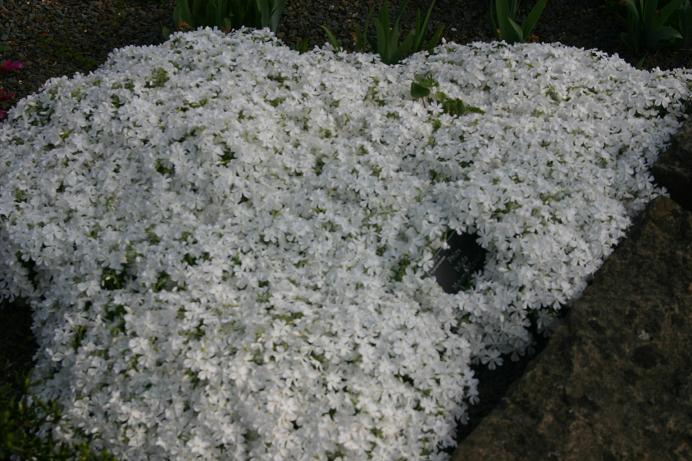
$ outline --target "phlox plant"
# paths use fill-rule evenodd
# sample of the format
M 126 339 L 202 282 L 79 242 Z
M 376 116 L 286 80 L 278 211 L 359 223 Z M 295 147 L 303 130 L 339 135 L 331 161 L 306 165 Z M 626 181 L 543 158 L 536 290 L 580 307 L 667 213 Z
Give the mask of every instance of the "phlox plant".
M 509 43 L 513 43 L 530 41 L 534 37 L 532 33 L 547 3 L 547 0 L 537 0 L 535 4 L 523 22 L 519 25 L 517 17 L 521 0 L 490 0 L 489 5 L 489 13 L 492 26 L 498 37 L 499 38 Z
M 366 20 L 362 28 L 354 30 L 355 50 L 362 52 L 368 51 L 368 47 L 379 55 L 382 61 L 387 64 L 395 64 L 414 53 L 424 50 L 430 50 L 439 43 L 443 33 L 443 27 L 439 27 L 427 41 L 425 37 L 428 33 L 428 25 L 435 0 L 432 1 L 424 18 L 421 18 L 420 10 L 417 11 L 415 27 L 402 37 L 402 31 L 400 22 L 409 0 L 405 0 L 399 9 L 397 16 L 392 20 L 389 10 L 389 3 L 385 2 L 380 8 L 377 14 L 377 18 L 374 23 L 375 31 L 374 39 L 370 37 L 370 22 L 373 10 L 370 5 Z M 337 50 L 342 49 L 341 43 L 327 26 L 321 25 L 331 46 Z
M 261 28 L 267 27 L 276 32 L 286 4 L 286 0 L 177 0 L 173 13 L 174 23 L 179 30 L 192 30 L 202 27 L 217 27 L 226 32 L 243 26 Z M 170 36 L 170 31 L 164 27 L 162 33 L 166 37 Z
M 41 91 L 18 101 L 0 130 L 0 298 L 29 300 L 38 348 L 26 402 L 51 402 L 60 417 L 45 420 L 39 435 L 109 453 L 120 459 L 281 460 L 448 460 L 458 425 L 467 421 L 468 407 L 478 401 L 478 384 L 472 365 L 500 366 L 503 354 L 523 355 L 531 343 L 529 324 L 534 315 L 546 326 L 564 303 L 578 296 L 628 228 L 633 217 L 663 191 L 653 183 L 648 169 L 684 120 L 684 103 L 692 98 L 692 74 L 686 70 L 641 72 L 605 53 L 549 44 L 446 43 L 391 66 L 373 54 L 338 52 L 328 46 L 300 53 L 285 46 L 271 31 L 242 28 L 231 33 L 207 28 L 174 34 L 160 46 L 120 48 L 95 72 L 48 80 Z M 429 273 L 450 232 L 472 235 L 487 254 L 484 264 L 458 293 L 447 293 Z

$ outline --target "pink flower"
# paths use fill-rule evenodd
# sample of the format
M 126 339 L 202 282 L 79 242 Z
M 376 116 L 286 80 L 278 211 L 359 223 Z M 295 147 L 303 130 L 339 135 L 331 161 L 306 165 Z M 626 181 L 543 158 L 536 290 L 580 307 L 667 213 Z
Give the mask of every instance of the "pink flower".
M 8 72 L 18 70 L 23 68 L 24 67 L 21 61 L 3 60 L 5 61 L 0 62 L 0 70 L 6 72 Z
M 0 102 L 3 101 L 8 101 L 13 99 L 16 97 L 16 93 L 14 92 L 7 91 L 6 89 L 2 88 L 0 88 Z

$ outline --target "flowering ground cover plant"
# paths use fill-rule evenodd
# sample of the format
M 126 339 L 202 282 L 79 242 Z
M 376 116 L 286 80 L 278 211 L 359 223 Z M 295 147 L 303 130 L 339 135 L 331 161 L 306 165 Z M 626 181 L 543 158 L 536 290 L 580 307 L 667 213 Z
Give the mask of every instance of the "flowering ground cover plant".
M 692 81 L 689 70 L 643 72 L 603 53 L 555 45 L 479 43 L 464 46 L 448 43 L 389 67 L 372 54 L 336 53 L 328 47 L 301 54 L 284 46 L 267 30 L 225 33 L 208 29 L 174 35 L 162 46 L 120 48 L 94 73 L 50 80 L 40 92 L 19 101 L 0 130 L 0 240 L 0 296 L 29 298 L 35 308 L 35 332 L 39 347 L 32 397 L 59 403 L 63 418 L 45 428 L 60 440 L 86 441 L 123 459 L 448 459 L 458 420 L 464 421 L 468 404 L 477 399 L 471 363 L 495 364 L 502 353 L 522 353 L 529 344 L 528 318 L 538 312 L 546 322 L 551 311 L 579 293 L 628 226 L 631 216 L 662 191 L 653 185 L 648 167 L 680 124 Z M 427 274 L 449 231 L 477 235 L 489 257 L 469 290 L 449 295 Z

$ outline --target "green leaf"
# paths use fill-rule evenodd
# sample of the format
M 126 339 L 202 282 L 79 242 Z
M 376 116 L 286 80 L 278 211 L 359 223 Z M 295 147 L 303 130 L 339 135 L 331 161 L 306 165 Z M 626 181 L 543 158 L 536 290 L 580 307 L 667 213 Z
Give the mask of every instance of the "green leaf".
M 400 53 L 400 43 L 399 45 L 401 29 L 400 31 L 398 19 L 390 30 L 389 33 L 387 48 L 388 55 L 385 62 L 388 64 L 393 64 L 399 61 Z
M 375 23 L 376 32 L 374 41 L 370 41 L 371 48 L 378 53 L 383 63 L 395 64 L 412 54 L 421 50 L 423 46 L 423 42 L 431 13 L 436 0 L 432 1 L 425 18 L 421 20 L 420 11 L 417 11 L 415 28 L 403 35 L 401 19 L 409 0 L 404 0 L 393 22 L 389 12 L 389 3 L 385 2 L 379 11 Z M 363 50 L 369 26 L 369 19 L 373 8 L 369 8 L 365 26 L 362 31 L 356 30 L 354 34 L 356 41 L 356 48 Z M 432 48 L 438 43 L 442 35 L 442 30 L 438 29 L 430 41 L 426 43 L 426 48 Z
M 388 29 L 388 21 L 383 21 L 382 12 L 381 12 L 379 20 L 375 24 L 377 39 L 377 52 L 383 61 L 386 62 L 387 53 L 388 51 L 387 47 Z
M 413 48 L 415 51 L 419 51 L 422 44 L 423 38 L 425 33 L 425 29 L 422 25 L 420 15 L 420 10 L 417 10 L 416 15 L 415 29 L 408 34 L 413 34 L 414 36 Z
M 439 26 L 438 28 L 431 38 L 426 43 L 424 47 L 424 49 L 429 50 L 427 51 L 432 51 L 434 47 L 438 45 L 441 39 L 444 32 L 444 26 Z
M 655 22 L 657 26 L 661 26 L 667 23 L 672 14 L 680 10 L 683 5 L 683 0 L 671 0 L 666 6 L 661 9 L 657 17 Z
M 362 31 L 357 30 L 355 31 L 356 41 L 356 50 L 361 51 L 366 51 L 366 46 L 369 40 L 368 36 L 368 32 L 369 32 L 373 14 L 373 8 L 369 5 L 368 12 Z
M 509 10 L 507 0 L 496 0 L 496 15 L 500 32 L 500 38 L 501 38 L 511 43 L 513 40 L 510 38 L 515 36 L 509 21 L 510 17 L 509 14 Z
M 353 37 L 355 41 L 354 46 L 356 51 L 361 52 L 366 52 L 366 47 L 367 41 L 366 32 L 361 31 L 360 29 L 356 28 L 352 33 Z M 363 29 L 366 30 L 368 29 Z
M 435 4 L 435 0 L 433 0 L 430 5 L 427 12 L 422 24 L 419 30 L 417 27 L 417 34 L 416 39 L 414 45 L 414 49 L 416 52 L 421 50 L 425 33 L 427 29 L 428 24 L 431 14 L 433 8 Z M 419 13 L 417 13 L 417 25 L 418 23 Z
M 392 269 L 392 278 L 394 281 L 401 282 L 407 271 L 407 270 L 411 262 L 410 257 L 406 254 L 401 257 L 397 263 Z
M 683 38 L 681 34 L 676 30 L 672 27 L 668 26 L 664 26 L 659 28 L 652 34 L 652 38 L 654 43 L 654 47 L 660 42 L 665 41 L 669 41 L 675 39 L 679 39 Z
M 395 23 L 398 24 L 400 23 L 401 18 L 403 14 L 403 12 L 406 8 L 409 0 L 404 0 L 403 4 L 401 4 Z
M 178 0 L 174 9 L 173 17 L 177 27 L 180 28 L 181 23 L 185 22 L 193 29 L 205 26 L 217 27 L 227 30 L 244 25 L 250 27 L 267 27 L 276 32 L 280 18 L 285 8 L 286 0 Z
M 223 15 L 222 4 L 217 0 L 215 0 L 212 4 L 213 8 L 211 12 L 213 16 L 212 23 L 215 25 L 220 27 L 223 23 Z
M 435 98 L 441 105 L 444 112 L 453 116 L 462 116 L 471 113 L 476 113 L 483 114 L 484 112 L 482 109 L 477 107 L 468 105 L 458 98 L 455 99 L 447 97 L 443 92 L 437 92 Z
M 655 23 L 654 22 L 655 15 L 658 8 L 658 0 L 640 0 L 640 4 L 642 5 L 642 18 L 646 28 L 650 29 L 654 28 Z
M 535 27 L 546 5 L 547 0 L 538 0 L 537 2 L 529 13 L 523 24 L 522 30 L 524 39 L 528 38 L 531 34 Z
M 682 47 L 690 47 L 692 44 L 692 3 L 690 0 L 686 0 L 681 8 L 679 20 L 678 29 L 683 37 Z
M 431 75 L 427 74 L 428 75 L 417 76 L 412 83 L 410 91 L 412 97 L 417 98 L 428 97 L 433 87 L 437 86 L 437 83 Z
M 260 15 L 260 25 L 265 26 L 270 22 L 270 15 L 269 0 L 256 0 L 257 9 Z
M 429 96 L 430 92 L 430 88 L 426 87 L 418 82 L 414 81 L 411 84 L 410 93 L 413 98 L 420 98 Z
M 278 29 L 279 22 L 284 10 L 286 6 L 286 0 L 274 0 L 276 2 L 272 11 L 272 31 L 276 32 Z
M 623 4 L 626 9 L 628 17 L 628 22 L 630 25 L 634 23 L 638 24 L 639 20 L 639 10 L 634 0 L 623 0 Z
M 339 51 L 343 48 L 342 47 L 339 41 L 329 28 L 325 25 L 323 25 L 319 26 L 323 29 L 327 37 L 327 39 L 330 44 L 335 50 L 335 51 Z
M 628 32 L 621 34 L 620 38 L 625 45 L 636 53 L 638 53 L 640 48 L 640 40 L 643 32 L 641 26 L 639 10 L 635 0 L 623 0 L 627 15 Z
M 232 29 L 233 29 L 232 21 L 230 17 L 227 17 L 223 19 L 222 24 L 222 29 L 225 30 L 229 31 Z
M 206 0 L 192 0 L 192 5 L 191 9 L 192 15 L 191 19 L 195 22 L 190 24 L 194 30 L 201 26 L 205 25 L 206 19 L 205 14 Z
M 492 31 L 496 35 L 499 28 L 499 26 L 497 21 L 495 0 L 489 0 L 489 4 L 488 15 L 490 23 L 491 23 Z
M 406 36 L 404 39 L 398 46 L 396 63 L 397 62 L 405 58 L 418 50 L 414 48 L 415 38 L 415 33 L 412 29 Z
M 510 42 L 522 42 L 527 38 L 523 36 L 523 32 L 521 26 L 512 19 L 508 17 L 508 21 L 510 25 L 512 30 L 512 34 L 510 38 Z

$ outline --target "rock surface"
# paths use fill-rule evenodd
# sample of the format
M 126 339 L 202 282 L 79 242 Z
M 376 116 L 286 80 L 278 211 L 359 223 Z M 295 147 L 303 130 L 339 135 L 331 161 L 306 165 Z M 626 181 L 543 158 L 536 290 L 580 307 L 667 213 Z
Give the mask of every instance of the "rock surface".
M 597 460 L 635 459 L 642 460 L 692 459 L 692 291 L 692 213 L 683 209 L 670 199 L 660 198 L 652 202 L 631 230 L 629 235 L 614 252 L 553 334 L 545 350 L 538 356 L 495 408 L 458 447 L 453 460 L 508 460 L 512 459 Z
M 692 210 L 692 119 L 689 119 L 681 129 L 673 138 L 670 148 L 663 154 L 652 168 L 652 172 L 657 183 L 664 186 L 668 191 L 672 199 L 674 200 L 684 208 L 688 210 Z

